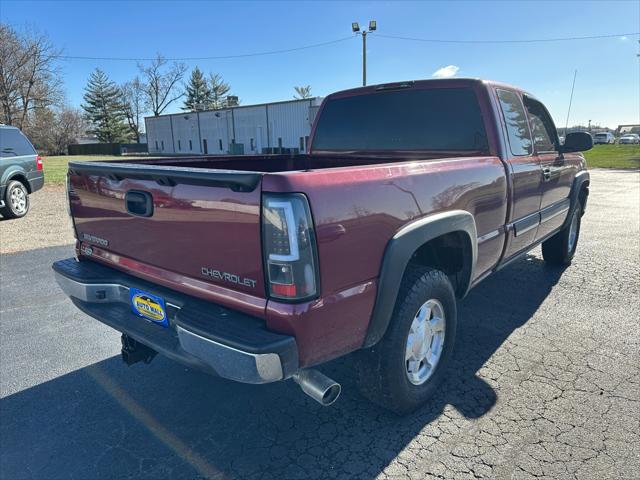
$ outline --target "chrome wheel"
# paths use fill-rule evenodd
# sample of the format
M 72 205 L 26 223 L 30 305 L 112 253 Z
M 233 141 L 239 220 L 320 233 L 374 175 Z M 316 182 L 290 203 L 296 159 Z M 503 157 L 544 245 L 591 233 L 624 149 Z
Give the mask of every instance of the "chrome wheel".
M 415 385 L 424 384 L 434 372 L 443 352 L 445 333 L 445 316 L 443 306 L 438 300 L 430 299 L 422 305 L 415 315 L 411 325 L 406 344 L 405 363 L 406 373 L 410 382 Z
M 9 198 L 10 203 L 13 211 L 18 215 L 25 213 L 27 208 L 27 193 L 24 189 L 24 187 L 16 186 L 11 190 Z
M 576 209 L 573 214 L 571 221 L 568 237 L 568 252 L 573 252 L 576 244 L 578 229 L 578 225 L 579 215 L 577 209 Z

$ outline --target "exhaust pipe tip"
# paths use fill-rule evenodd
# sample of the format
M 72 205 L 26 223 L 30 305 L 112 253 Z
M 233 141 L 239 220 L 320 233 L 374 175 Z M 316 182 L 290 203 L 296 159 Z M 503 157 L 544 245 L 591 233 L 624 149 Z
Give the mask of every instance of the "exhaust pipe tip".
M 338 398 L 341 392 L 341 388 L 340 384 L 334 381 L 317 370 L 299 370 L 293 377 L 294 381 L 300 386 L 303 392 L 325 407 L 334 403 Z
M 341 385 L 334 382 L 330 387 L 326 389 L 319 403 L 320 403 L 324 406 L 329 406 L 333 404 L 337 400 L 341 393 Z

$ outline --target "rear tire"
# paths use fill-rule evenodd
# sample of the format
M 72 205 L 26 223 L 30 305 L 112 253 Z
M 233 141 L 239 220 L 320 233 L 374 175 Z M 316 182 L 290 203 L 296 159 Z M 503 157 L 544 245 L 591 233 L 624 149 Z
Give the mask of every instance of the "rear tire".
M 550 264 L 564 266 L 570 265 L 575 254 L 579 238 L 581 222 L 582 212 L 581 204 L 578 202 L 571 214 L 571 216 L 566 226 L 552 237 L 542 243 L 542 253 L 544 261 Z
M 410 266 L 402 282 L 392 319 L 383 338 L 373 347 L 357 352 L 356 359 L 359 386 L 362 394 L 373 402 L 400 415 L 411 412 L 429 400 L 436 391 L 438 384 L 442 381 L 453 350 L 457 323 L 457 317 L 455 293 L 447 275 L 439 270 Z
M 28 213 L 30 205 L 29 196 L 27 189 L 20 181 L 13 180 L 9 182 L 6 189 L 4 198 L 5 206 L 0 209 L 0 214 L 5 218 L 19 218 L 23 217 Z

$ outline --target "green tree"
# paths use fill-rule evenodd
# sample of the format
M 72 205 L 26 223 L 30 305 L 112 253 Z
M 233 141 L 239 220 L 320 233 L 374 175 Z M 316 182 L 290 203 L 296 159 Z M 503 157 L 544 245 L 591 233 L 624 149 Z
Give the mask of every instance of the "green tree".
M 206 108 L 211 101 L 211 92 L 207 80 L 201 70 L 196 66 L 192 72 L 189 81 L 186 86 L 185 94 L 186 98 L 182 109 L 188 111 L 197 111 Z
M 85 90 L 82 107 L 90 124 L 89 132 L 95 134 L 101 142 L 117 143 L 129 140 L 130 129 L 124 122 L 125 118 L 125 110 L 122 100 L 122 92 L 114 82 L 100 69 L 96 68 L 91 74 Z
M 209 103 L 208 108 L 214 109 L 221 109 L 227 107 L 227 97 L 230 90 L 230 85 L 224 81 L 222 77 L 218 74 L 211 73 L 209 79 L 210 100 Z

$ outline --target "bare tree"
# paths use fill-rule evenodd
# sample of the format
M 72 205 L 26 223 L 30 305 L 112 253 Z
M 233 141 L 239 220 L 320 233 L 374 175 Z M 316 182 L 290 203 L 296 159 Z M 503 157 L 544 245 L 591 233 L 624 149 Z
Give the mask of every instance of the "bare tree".
M 61 54 L 61 50 L 54 47 L 46 35 L 34 32 L 18 33 L 7 24 L 0 24 L 0 102 L 2 110 L 2 123 L 13 125 L 23 128 L 27 124 L 29 115 L 37 109 L 42 109 L 60 103 L 63 97 L 61 76 L 57 62 Z
M 66 153 L 68 145 L 77 143 L 79 137 L 85 134 L 88 126 L 80 109 L 68 107 L 64 107 L 56 112 L 56 125 L 54 130 L 55 134 L 52 140 L 52 146 L 56 151 L 56 153 Z
M 140 137 L 143 132 L 143 127 L 141 123 L 141 118 L 145 111 L 145 86 L 137 75 L 133 80 L 125 83 L 121 86 L 122 100 L 124 111 L 128 125 L 137 143 L 140 143 Z
M 25 128 L 25 132 L 36 147 L 38 151 L 47 153 L 53 155 L 62 154 L 66 154 L 68 145 L 77 143 L 78 137 L 84 134 L 87 128 L 83 113 L 78 109 L 65 106 L 57 109 L 45 108 L 47 109 L 38 109 L 33 115 L 33 117 Z
M 169 65 L 167 60 L 159 54 L 147 67 L 143 64 L 137 64 L 144 82 L 145 102 L 148 110 L 152 112 L 154 116 L 159 116 L 169 105 L 183 96 L 185 92 L 179 91 L 178 88 L 187 70 L 187 66 L 183 63 L 175 62 Z
M 294 89 L 296 93 L 294 96 L 295 99 L 303 99 L 312 98 L 311 87 L 310 85 L 305 85 L 307 86 L 294 86 Z

